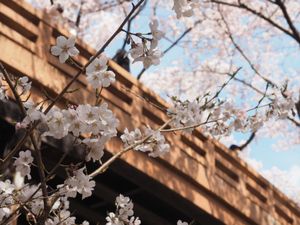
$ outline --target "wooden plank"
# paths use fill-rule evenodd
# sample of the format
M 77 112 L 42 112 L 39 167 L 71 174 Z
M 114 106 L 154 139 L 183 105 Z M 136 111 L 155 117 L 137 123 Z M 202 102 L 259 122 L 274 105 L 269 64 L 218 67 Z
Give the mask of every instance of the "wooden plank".
M 38 28 L 23 17 L 12 10 L 12 9 L 1 3 L 0 4 L 0 20 L 2 23 L 6 23 L 6 25 L 14 29 L 25 37 L 32 41 L 36 41 L 38 34 L 39 36 L 39 32 Z
M 163 186 L 190 202 L 196 207 L 204 211 L 210 215 L 228 225 L 246 225 L 247 223 L 243 222 L 241 218 L 236 215 L 224 205 L 217 200 L 217 198 L 213 198 L 205 193 L 198 187 L 189 182 L 176 172 L 167 168 L 168 167 L 163 166 L 156 160 L 152 160 L 143 154 L 138 154 L 135 152 L 130 152 L 121 158 L 135 168 L 152 178 Z M 173 196 L 154 186 L 154 184 L 141 180 L 141 178 L 136 178 L 127 168 L 127 170 L 119 168 L 116 172 L 124 175 L 133 182 L 138 182 L 142 187 L 168 202 L 179 202 Z M 174 204 L 174 205 L 177 209 L 189 214 L 191 217 L 201 221 L 201 214 L 194 210 L 187 211 L 186 204 Z M 107 145 L 110 152 L 116 152 L 118 143 L 114 142 Z
M 31 21 L 36 24 L 39 22 L 39 18 L 43 18 L 44 17 L 44 13 L 42 11 L 35 8 L 24 0 L 0 0 L 0 2 L 1 2 L 9 7 L 20 14 L 21 15 L 25 17 L 30 21 Z
M 0 23 L 0 33 L 4 35 L 8 38 L 12 40 L 30 51 L 33 53 L 34 53 L 36 48 L 37 48 L 34 43 L 30 41 L 23 36 L 21 34 L 10 28 L 1 22 Z

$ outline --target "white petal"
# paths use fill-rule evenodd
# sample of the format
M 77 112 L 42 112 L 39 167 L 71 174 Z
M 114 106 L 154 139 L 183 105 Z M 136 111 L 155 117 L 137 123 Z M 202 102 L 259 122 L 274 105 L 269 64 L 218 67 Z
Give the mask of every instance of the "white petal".
M 62 50 L 63 49 L 57 46 L 52 46 L 51 49 L 51 54 L 55 56 L 57 56 L 61 54 Z
M 103 87 L 107 87 L 110 86 L 110 81 L 107 79 L 103 79 L 102 84 Z
M 86 69 L 86 73 L 87 75 L 91 75 L 95 70 L 94 71 L 94 66 L 90 64 Z
M 68 37 L 70 38 L 68 39 L 66 44 L 67 44 L 68 47 L 74 47 L 75 46 L 76 38 L 75 36 L 70 36 L 72 37 Z
M 160 59 L 159 58 L 155 58 L 153 59 L 152 60 L 152 65 L 159 65 L 160 63 Z
M 191 9 L 184 11 L 183 14 L 184 17 L 189 17 L 193 16 L 193 10 Z
M 60 63 L 65 63 L 65 61 L 69 58 L 69 54 L 65 52 L 63 52 L 59 55 L 59 59 Z
M 57 41 L 57 46 L 62 47 L 65 45 L 66 45 L 67 39 L 63 36 L 59 36 L 58 38 L 57 36 L 56 43 Z
M 103 53 L 99 56 L 100 64 L 102 66 L 106 66 L 108 62 L 108 60 L 107 56 Z
M 146 58 L 143 56 L 142 56 L 135 58 L 133 61 L 133 63 L 141 61 L 142 61 Z
M 75 47 L 72 47 L 68 49 L 68 54 L 71 56 L 75 56 L 79 54 L 79 50 Z

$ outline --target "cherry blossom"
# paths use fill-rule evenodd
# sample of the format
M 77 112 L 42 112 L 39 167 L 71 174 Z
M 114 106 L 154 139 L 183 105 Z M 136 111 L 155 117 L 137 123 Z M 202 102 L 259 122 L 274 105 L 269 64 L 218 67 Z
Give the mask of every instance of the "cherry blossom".
M 201 106 L 199 102 L 195 100 L 195 101 L 190 102 L 190 101 L 179 102 L 181 101 L 174 101 L 174 105 L 173 107 L 168 109 L 168 115 L 175 118 L 172 123 L 174 127 L 183 127 L 200 123 L 202 120 Z
M 110 212 L 106 218 L 107 222 L 106 225 L 123 225 L 123 224 L 119 219 L 114 213 Z
M 107 222 L 106 225 L 127 225 L 125 224 L 134 225 L 140 225 L 141 223 L 140 219 L 138 217 L 134 217 L 133 204 L 129 197 L 124 196 L 121 194 L 116 198 L 115 203 L 116 207 L 116 211 L 115 213 L 111 212 L 109 212 L 107 217 L 106 218 Z
M 25 109 L 26 109 L 26 116 L 23 120 L 19 127 L 22 128 L 24 128 L 28 126 L 31 122 L 38 121 L 43 121 L 47 118 L 46 117 L 40 110 L 36 104 L 30 100 L 29 100 L 23 104 Z
M 68 130 L 69 128 L 69 132 L 71 132 L 74 136 L 79 137 L 81 133 L 82 134 L 87 132 L 87 125 L 84 121 L 80 120 L 77 114 L 77 111 L 71 108 L 66 109 L 68 110 L 63 110 L 63 113 L 69 125 Z
M 4 100 L 7 99 L 6 93 L 6 89 L 3 83 L 4 79 L 3 75 L 4 74 L 0 73 L 0 100 Z
M 5 94 L 6 91 L 4 87 L 2 85 L 0 88 L 0 100 L 4 100 L 7 99 L 6 92 Z
M 110 71 L 101 71 L 97 72 L 94 72 L 88 75 L 87 76 L 87 80 L 91 85 L 94 88 L 109 87 L 111 83 L 113 83 L 115 80 L 115 76 L 114 72 Z
M 157 47 L 158 43 L 159 40 L 163 37 L 165 33 L 162 31 L 158 29 L 158 27 L 159 25 L 157 20 L 153 20 L 149 25 L 153 39 L 151 41 L 151 49 L 153 49 Z
M 89 75 L 94 73 L 95 72 L 106 71 L 107 69 L 108 58 L 107 57 L 105 54 L 101 54 L 100 56 L 95 59 L 87 66 L 86 70 L 86 74 Z
M 170 145 L 166 143 L 165 137 L 158 131 L 155 131 L 150 128 L 146 128 L 145 134 L 148 135 L 152 135 L 151 140 L 152 138 L 154 142 L 147 144 L 144 145 L 138 148 L 140 149 L 137 149 L 143 152 L 149 152 L 148 155 L 152 157 L 156 157 L 161 156 L 169 152 L 170 148 Z
M 144 152 L 148 152 L 148 155 L 152 157 L 158 157 L 163 155 L 170 151 L 170 145 L 166 143 L 165 137 L 157 130 L 153 130 L 149 127 L 148 126 L 145 130 L 144 135 L 141 134 L 141 131 L 137 128 L 133 131 L 129 132 L 127 128 L 124 130 L 124 134 L 121 137 L 125 147 L 128 147 L 132 145 L 137 144 L 134 148 L 135 150 Z M 149 137 L 147 141 L 140 143 L 138 143 L 142 141 L 142 138 L 146 138 Z
M 0 221 L 2 221 L 4 217 L 8 217 L 11 213 L 11 209 L 9 206 L 14 203 L 13 193 L 15 189 L 15 187 L 13 183 L 12 185 L 10 180 L 6 180 L 3 182 L 4 181 L 0 181 Z
M 186 222 L 184 222 L 180 220 L 178 220 L 177 223 L 177 225 L 190 225 Z
M 44 133 L 44 136 L 52 136 L 57 139 L 60 139 L 64 137 L 68 134 L 68 124 L 66 118 L 61 110 L 57 109 L 52 109 L 46 117 L 46 122 L 49 129 L 48 131 Z
M 182 17 L 180 16 L 189 17 L 193 15 L 193 8 L 197 6 L 196 5 L 195 3 L 199 1 L 196 0 L 173 0 L 174 4 L 173 6 L 173 10 L 176 12 L 177 18 L 178 18 Z
M 18 89 L 21 94 L 26 94 L 30 91 L 31 87 L 31 82 L 30 82 L 28 77 L 26 76 L 19 78 L 17 82 L 18 86 Z
M 59 211 L 59 214 L 57 215 L 52 219 L 48 219 L 45 224 L 48 225 L 58 225 L 62 223 L 61 221 L 63 221 L 63 224 L 66 225 L 74 225 L 75 223 L 76 218 L 72 216 L 70 212 L 66 210 Z
M 29 150 L 24 151 L 26 152 L 22 151 L 19 153 L 19 157 L 15 160 L 14 164 L 16 167 L 16 171 L 20 172 L 23 177 L 27 176 L 29 180 L 30 179 L 31 179 L 30 171 L 31 171 L 30 167 L 33 161 L 33 157 L 31 155 L 31 151 Z
M 124 146 L 127 147 L 138 142 L 138 141 L 142 139 L 142 135 L 140 130 L 137 128 L 133 131 L 129 132 L 127 128 L 125 128 L 124 133 L 125 134 L 121 135 L 121 138 L 124 143 Z
M 56 45 L 51 47 L 51 54 L 53 54 L 55 56 L 59 56 L 59 59 L 60 63 L 65 63 L 66 60 L 71 56 L 75 56 L 79 54 L 79 52 L 77 48 L 75 46 L 75 38 L 76 37 L 72 36 L 67 39 L 63 36 L 59 36 L 56 40 Z
M 151 32 L 150 32 L 152 35 L 152 39 L 145 37 L 141 34 L 134 34 L 143 42 L 137 42 L 132 39 L 134 38 L 131 38 L 131 48 L 129 51 L 130 54 L 133 59 L 133 63 L 140 61 L 142 62 L 145 69 L 149 68 L 152 65 L 159 65 L 160 61 L 160 59 L 163 55 L 163 54 L 158 48 L 158 41 L 164 36 L 164 32 L 158 30 L 158 20 L 154 19 L 149 25 Z
M 148 68 L 152 65 L 157 65 L 160 63 L 160 59 L 162 56 L 162 52 L 159 50 L 150 48 L 149 51 L 145 45 L 146 44 L 136 44 L 138 45 L 133 45 L 133 46 L 130 51 L 131 55 L 134 59 L 133 63 L 136 62 L 141 61 L 143 64 L 144 68 Z
M 39 214 L 44 208 L 44 206 L 42 198 L 43 195 L 41 190 L 36 190 L 39 188 L 35 185 L 28 185 L 26 186 L 25 186 L 21 189 L 19 194 L 18 196 L 18 200 L 22 203 L 27 203 L 34 215 L 39 215 Z M 32 199 L 30 202 L 29 199 Z
M 83 141 L 83 142 L 88 148 L 88 153 L 86 156 L 86 161 L 91 161 L 89 160 L 93 159 L 93 161 L 100 160 L 104 154 L 104 150 L 105 144 L 109 139 L 109 137 L 107 136 L 102 136 L 99 138 L 85 138 Z
M 64 184 L 67 185 L 67 189 L 66 196 L 72 197 L 76 197 L 77 192 L 81 194 L 82 195 L 82 199 L 86 198 L 92 195 L 92 191 L 94 190 L 95 185 L 95 181 L 91 180 L 90 181 L 90 177 L 84 173 L 85 168 L 82 168 L 74 172 L 74 176 L 71 177 L 66 180 L 65 180 Z M 62 189 L 62 193 L 64 189 Z

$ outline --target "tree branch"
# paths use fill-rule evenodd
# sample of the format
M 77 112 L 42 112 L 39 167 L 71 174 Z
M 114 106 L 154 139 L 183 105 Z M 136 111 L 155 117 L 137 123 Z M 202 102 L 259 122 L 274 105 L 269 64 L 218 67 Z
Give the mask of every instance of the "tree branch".
M 285 19 L 289 26 L 295 38 L 298 42 L 300 45 L 300 36 L 298 31 L 294 25 L 287 11 L 286 6 L 285 6 L 283 1 L 279 0 L 275 0 L 275 2 L 280 8 L 283 14 Z
M 179 43 L 181 39 L 182 39 L 189 33 L 199 24 L 203 21 L 201 20 L 199 20 L 195 22 L 193 27 L 191 27 L 186 30 L 171 44 L 168 48 L 163 51 L 163 55 L 164 55 Z M 144 67 L 140 72 L 137 77 L 138 80 L 140 80 L 143 74 L 146 70 Z
M 222 5 L 226 5 L 231 7 L 240 8 L 238 9 L 243 9 L 257 16 L 267 22 L 271 25 L 278 29 L 284 33 L 291 37 L 296 41 L 299 43 L 297 39 L 294 34 L 277 23 L 270 18 L 267 17 L 261 13 L 253 9 L 248 7 L 248 6 L 243 3 L 236 4 L 230 3 L 225 2 L 217 0 L 210 0 L 211 3 L 214 3 Z

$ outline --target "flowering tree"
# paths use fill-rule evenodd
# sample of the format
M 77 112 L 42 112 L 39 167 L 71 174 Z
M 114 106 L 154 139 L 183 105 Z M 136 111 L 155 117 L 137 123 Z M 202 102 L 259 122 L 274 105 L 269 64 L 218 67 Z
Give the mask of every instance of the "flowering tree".
M 28 220 L 36 224 L 76 224 L 76 218 L 69 212 L 69 199 L 81 195 L 82 199 L 92 196 L 95 185 L 94 177 L 104 173 L 114 161 L 129 151 L 142 151 L 150 157 L 158 157 L 170 151 L 170 144 L 165 141 L 164 133 L 177 131 L 190 132 L 197 127 L 201 126 L 204 132 L 215 137 L 223 137 L 235 132 L 249 132 L 256 133 L 265 123 L 284 120 L 287 126 L 293 126 L 299 130 L 299 107 L 297 78 L 287 82 L 281 78 L 283 74 L 289 73 L 288 78 L 293 78 L 296 72 L 283 70 L 275 63 L 299 47 L 300 39 L 295 20 L 298 16 L 300 4 L 293 1 L 212 1 L 179 0 L 169 1 L 153 1 L 149 2 L 152 15 L 147 32 L 132 30 L 131 23 L 143 10 L 147 1 L 114 1 L 110 2 L 81 0 L 77 1 L 33 1 L 45 7 L 54 20 L 68 24 L 69 29 L 76 35 L 93 43 L 94 47 L 101 46 L 95 55 L 91 57 L 87 63 L 81 67 L 74 58 L 80 51 L 75 47 L 76 36 L 67 37 L 59 36 L 54 46 L 49 46 L 51 54 L 59 58 L 60 63 L 69 63 L 77 66 L 79 70 L 61 92 L 53 99 L 47 99 L 48 104 L 30 101 L 31 81 L 26 77 L 17 78 L 8 73 L 5 67 L 1 64 L 0 88 L 0 99 L 4 102 L 10 89 L 25 119 L 16 123 L 16 129 L 23 129 L 26 133 L 1 161 L 1 171 L 5 171 L 8 162 L 12 161 L 15 170 L 22 178 L 22 182 L 17 184 L 8 179 L 0 180 L 1 196 L 0 220 L 2 225 L 14 220 L 21 211 L 26 213 Z M 108 60 L 105 52 L 121 32 L 125 36 L 125 46 L 133 62 L 142 62 L 144 68 L 138 75 L 146 83 L 154 84 L 150 77 L 164 76 L 166 89 L 158 86 L 157 91 L 165 91 L 165 96 L 171 96 L 172 107 L 168 109 L 169 120 L 159 127 L 136 128 L 130 131 L 126 127 L 121 138 L 124 148 L 103 163 L 104 145 L 117 135 L 119 121 L 101 97 L 101 91 L 115 81 L 115 74 L 107 68 Z M 81 145 L 85 150 L 86 156 L 79 169 L 68 165 L 71 171 L 67 178 L 51 192 L 47 184 L 52 175 L 56 174 L 67 152 L 51 171 L 45 172 L 40 149 L 39 137 L 50 137 L 61 139 L 71 134 L 76 145 Z M 67 105 L 61 109 L 55 106 L 69 90 L 71 85 L 83 74 L 95 93 L 96 101 L 94 105 Z M 140 219 L 134 216 L 133 203 L 129 198 L 120 194 L 115 200 L 116 212 L 108 212 L 106 225 L 141 225 Z M 108 35 L 90 35 L 90 15 L 106 17 L 106 13 L 124 15 L 123 19 L 116 16 L 117 25 L 114 31 Z M 189 54 L 189 60 L 176 60 L 177 66 L 146 74 L 147 69 L 159 64 L 170 49 L 179 45 L 184 53 Z M 39 185 L 31 185 L 31 168 L 35 164 L 39 173 Z M 179 35 L 164 52 L 160 50 L 160 43 L 165 42 L 172 35 Z M 287 43 L 284 51 L 276 49 L 278 37 L 283 35 Z M 97 169 L 90 171 L 85 167 L 85 163 L 90 161 L 101 164 Z M 33 146 L 32 150 L 20 151 L 28 138 Z M 248 96 L 250 101 L 237 101 L 235 97 Z M 293 132 L 296 136 L 294 145 L 300 142 L 299 132 Z M 175 82 L 181 85 L 176 89 L 166 84 Z M 176 225 L 189 225 L 179 220 Z M 189 35 L 188 41 L 180 42 L 184 37 Z M 38 127 L 42 125 L 47 128 L 42 131 Z M 231 84 L 236 81 L 241 86 Z M 84 220 L 83 225 L 89 224 Z M 193 82 L 197 78 L 198 84 Z M 204 57 L 199 56 L 199 51 Z

